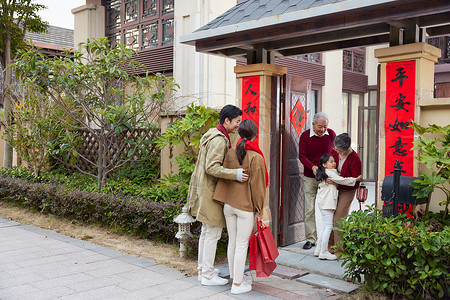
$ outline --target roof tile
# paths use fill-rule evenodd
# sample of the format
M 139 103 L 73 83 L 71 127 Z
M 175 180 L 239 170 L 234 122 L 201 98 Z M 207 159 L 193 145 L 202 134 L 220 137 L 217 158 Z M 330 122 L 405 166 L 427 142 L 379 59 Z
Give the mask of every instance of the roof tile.
M 69 47 L 74 47 L 74 32 L 72 29 L 68 29 L 49 25 L 46 33 L 38 33 L 28 32 L 24 35 L 26 40 L 31 40 L 34 42 L 40 42 L 58 46 Z
M 308 9 L 312 7 L 317 7 L 333 3 L 345 1 L 347 0 L 244 0 L 226 12 L 207 24 L 196 30 L 196 32 L 236 24 L 243 22 L 255 20 L 282 14 Z

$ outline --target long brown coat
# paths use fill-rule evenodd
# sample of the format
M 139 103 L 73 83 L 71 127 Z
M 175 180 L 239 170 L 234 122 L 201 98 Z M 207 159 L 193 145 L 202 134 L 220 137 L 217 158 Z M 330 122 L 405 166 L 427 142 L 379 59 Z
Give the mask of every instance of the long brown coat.
M 235 208 L 245 211 L 262 213 L 263 211 L 266 193 L 265 169 L 265 165 L 263 157 L 255 151 L 247 149 L 245 158 L 243 160 L 242 165 L 240 165 L 236 155 L 235 149 L 231 149 L 227 154 L 224 163 L 224 167 L 229 168 L 243 168 L 249 176 L 249 180 L 246 182 L 241 182 L 224 179 L 219 179 L 213 198 L 217 201 L 228 204 Z
M 225 227 L 226 225 L 223 213 L 223 206 L 218 202 L 213 200 L 213 196 L 216 186 L 218 178 L 223 178 L 233 180 L 237 179 L 237 169 L 227 169 L 222 166 L 224 158 L 229 148 L 229 142 L 226 136 L 214 127 L 205 133 L 200 141 L 198 159 L 191 178 L 187 200 L 187 208 L 191 215 L 196 217 L 197 220 L 206 224 L 221 227 Z

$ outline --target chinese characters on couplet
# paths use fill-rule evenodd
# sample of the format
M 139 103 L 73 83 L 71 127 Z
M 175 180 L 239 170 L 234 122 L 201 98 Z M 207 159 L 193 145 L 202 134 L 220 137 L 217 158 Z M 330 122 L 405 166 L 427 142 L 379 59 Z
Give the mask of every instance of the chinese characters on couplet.
M 414 132 L 409 123 L 414 120 L 415 112 L 415 91 L 416 61 L 397 62 L 387 63 L 386 68 L 386 88 L 385 129 L 385 175 L 393 174 L 394 168 L 400 168 L 402 175 L 413 176 L 413 152 L 411 149 L 413 146 Z M 408 211 L 408 208 L 403 207 L 402 211 Z
M 256 96 L 257 94 L 258 93 L 252 90 L 251 89 L 253 85 L 253 84 L 250 83 L 248 86 L 248 87 L 244 95 L 247 95 L 249 91 L 252 95 Z
M 260 80 L 259 76 L 251 76 L 247 77 L 242 77 L 242 101 L 241 105 L 243 113 L 242 120 L 249 119 L 253 120 L 257 124 L 259 129 L 260 104 Z M 258 139 L 255 141 L 258 142 Z
M 396 76 L 395 78 L 390 81 L 394 82 L 398 81 L 399 83 L 400 88 L 402 88 L 403 84 L 403 80 L 409 77 L 406 75 L 405 74 L 406 72 L 403 67 L 400 67 L 396 69 L 397 72 L 395 76 Z
M 401 110 L 402 109 L 408 112 L 408 111 L 405 107 L 405 105 L 409 105 L 412 103 L 404 101 L 406 97 L 407 96 L 403 96 L 402 93 L 399 93 L 398 97 L 395 100 L 396 104 L 395 105 L 391 105 L 391 107 L 395 107 L 395 111 Z
M 392 154 L 400 156 L 406 156 L 407 154 L 407 152 L 403 147 L 408 144 L 406 143 L 402 143 L 401 137 L 399 136 L 397 141 L 396 141 L 394 145 L 388 147 L 390 148 L 394 148 L 394 150 L 392 153 Z
M 257 106 L 252 106 L 252 102 L 250 100 L 247 104 L 247 108 L 244 109 L 245 113 L 250 115 L 251 113 L 255 113 L 256 111 Z
M 404 170 L 403 169 L 403 162 L 401 162 L 398 160 L 397 159 L 394 165 L 394 170 L 395 168 L 399 169 L 402 174 L 407 172 Z M 391 171 L 390 174 L 394 174 L 394 171 Z

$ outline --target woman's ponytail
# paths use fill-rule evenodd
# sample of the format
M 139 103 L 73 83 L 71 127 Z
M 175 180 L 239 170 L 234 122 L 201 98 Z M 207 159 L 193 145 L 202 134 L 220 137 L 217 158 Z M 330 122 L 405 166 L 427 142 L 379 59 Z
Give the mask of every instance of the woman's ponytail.
M 246 150 L 245 145 L 246 139 L 242 139 L 238 144 L 236 147 L 236 155 L 240 165 L 242 165 L 243 159 L 245 158 L 246 154 Z

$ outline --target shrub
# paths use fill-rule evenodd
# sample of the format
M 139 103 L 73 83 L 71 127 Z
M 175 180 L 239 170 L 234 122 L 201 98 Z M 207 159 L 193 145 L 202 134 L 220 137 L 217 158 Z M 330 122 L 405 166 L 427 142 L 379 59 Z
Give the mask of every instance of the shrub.
M 67 218 L 74 219 L 87 223 L 94 223 L 101 224 L 114 229 L 147 238 L 161 240 L 167 242 L 174 242 L 177 226 L 173 221 L 173 216 L 181 210 L 181 201 L 168 201 L 164 203 L 156 203 L 143 198 L 126 196 L 104 194 L 100 193 L 71 190 L 57 184 L 51 184 L 33 183 L 23 180 L 10 178 L 0 175 L 0 197 L 4 200 L 29 208 L 35 209 L 43 213 L 48 213 Z
M 425 219 L 418 221 L 407 219 L 403 214 L 393 218 L 383 218 L 381 212 L 372 205 L 371 209 L 355 211 L 350 214 L 347 220 L 339 222 L 342 239 L 339 245 L 344 250 L 341 254 L 345 270 L 345 277 L 350 277 L 353 282 L 363 280 L 371 289 L 393 295 L 393 299 L 398 295 L 404 295 L 410 299 L 432 299 L 449 297 L 449 285 L 448 278 L 450 270 L 450 224 L 445 222 L 442 215 L 431 214 Z

